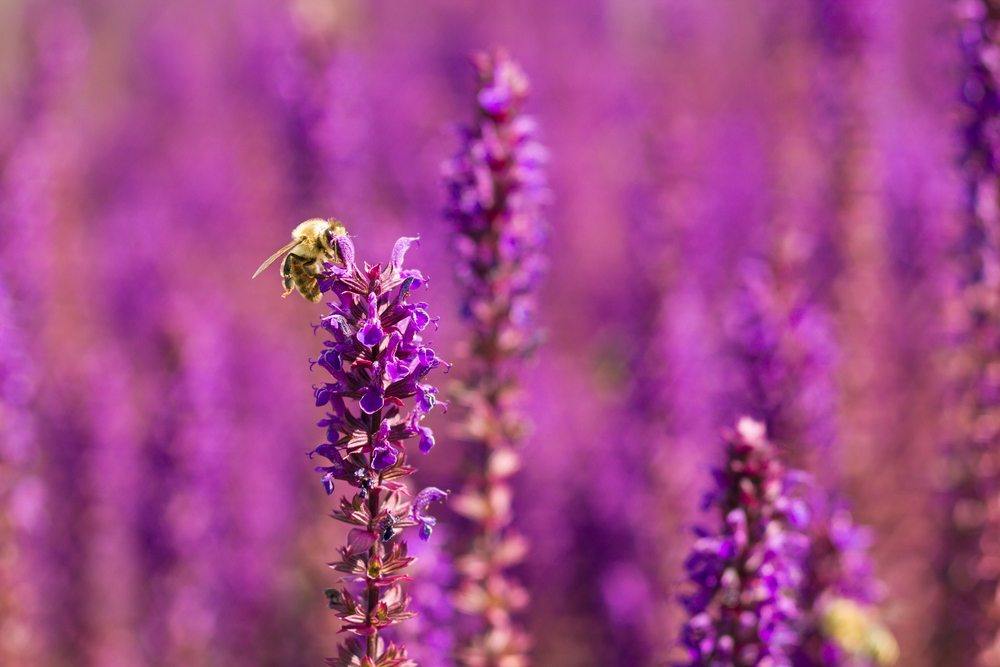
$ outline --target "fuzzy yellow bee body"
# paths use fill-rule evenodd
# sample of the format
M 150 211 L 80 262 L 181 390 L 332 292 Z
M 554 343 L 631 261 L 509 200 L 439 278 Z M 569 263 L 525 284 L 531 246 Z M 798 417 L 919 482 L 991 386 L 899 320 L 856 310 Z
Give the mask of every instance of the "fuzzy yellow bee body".
M 253 279 L 284 254 L 281 271 L 284 290 L 283 297 L 287 297 L 293 291 L 297 291 L 306 299 L 317 303 L 322 298 L 317 279 L 326 262 L 343 265 L 344 261 L 337 246 L 336 237 L 347 235 L 347 230 L 341 222 L 335 219 L 326 219 L 314 218 L 301 223 L 292 231 L 292 241 L 281 248 L 261 264 L 252 277 Z

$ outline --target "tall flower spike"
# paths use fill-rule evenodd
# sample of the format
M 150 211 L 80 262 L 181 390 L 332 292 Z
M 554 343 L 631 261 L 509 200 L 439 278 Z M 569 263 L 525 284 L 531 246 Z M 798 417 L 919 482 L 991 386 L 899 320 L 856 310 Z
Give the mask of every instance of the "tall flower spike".
M 520 113 L 529 88 L 523 71 L 502 51 L 473 58 L 479 77 L 475 123 L 463 129 L 461 151 L 443 167 L 448 194 L 447 217 L 454 226 L 457 275 L 463 301 L 463 313 L 471 329 L 465 362 L 468 374 L 457 396 L 465 410 L 464 433 L 469 482 L 455 502 L 456 510 L 474 524 L 473 536 L 459 565 L 461 580 L 456 600 L 456 608 L 479 619 L 479 629 L 467 641 L 461 657 L 466 665 L 526 665 L 527 637 L 512 623 L 512 614 L 527 602 L 526 592 L 510 578 L 509 569 L 523 558 L 525 541 L 512 529 L 510 478 L 519 467 L 518 444 L 525 427 L 514 406 L 520 363 L 537 345 L 538 332 L 535 322 L 535 294 L 545 265 L 541 250 L 546 236 L 539 211 L 547 193 L 543 170 L 546 153 L 535 137 L 535 123 Z
M 715 472 L 715 488 L 705 496 L 704 507 L 717 513 L 718 527 L 696 529 L 697 542 L 685 565 L 693 591 L 682 599 L 689 615 L 680 637 L 690 656 L 684 665 L 729 665 L 747 667 L 764 664 L 790 665 L 788 652 L 796 641 L 795 625 L 799 614 L 797 595 L 807 543 L 803 531 L 807 522 L 805 505 L 795 494 L 797 472 L 787 471 L 779 461 L 762 424 L 744 417 L 726 437 L 726 459 L 723 467 Z
M 855 525 L 846 504 L 830 491 L 838 478 L 830 463 L 833 445 L 837 437 L 835 391 L 831 380 L 836 349 L 824 309 L 802 290 L 802 268 L 788 262 L 789 283 L 800 289 L 781 294 L 775 275 L 763 264 L 745 264 L 743 290 L 737 305 L 733 339 L 746 381 L 742 408 L 764 421 L 769 436 L 789 462 L 823 474 L 807 495 L 811 520 L 808 528 L 809 556 L 804 560 L 796 647 L 789 652 L 798 667 L 834 666 L 850 661 L 852 665 L 892 664 L 899 652 L 892 634 L 880 624 L 876 607 L 882 594 L 868 554 L 870 543 L 867 531 Z
M 435 519 L 427 514 L 429 503 L 445 499 L 446 493 L 433 487 L 411 496 L 405 481 L 415 470 L 407 464 L 406 443 L 416 437 L 433 440 L 433 435 L 421 422 L 434 405 L 435 390 L 423 382 L 430 371 L 443 364 L 421 337 L 430 320 L 425 303 L 410 302 L 410 295 L 426 281 L 418 271 L 402 269 L 404 255 L 415 239 L 403 238 L 396 242 L 389 265 L 355 265 L 353 243 L 346 237 L 336 238 L 346 265 L 329 268 L 319 285 L 331 299 L 330 314 L 321 319 L 320 328 L 329 336 L 316 363 L 332 377 L 314 388 L 316 404 L 329 408 L 326 417 L 319 422 L 328 437 L 309 454 L 327 459 L 328 465 L 317 467 L 328 495 L 343 483 L 351 490 L 351 496 L 342 496 L 333 517 L 351 526 L 346 544 L 330 567 L 345 574 L 340 588 L 326 590 L 329 605 L 343 622 L 343 629 L 357 637 L 341 646 L 338 657 L 327 660 L 334 667 L 402 667 L 416 664 L 408 659 L 405 648 L 384 642 L 380 634 L 386 628 L 412 616 L 402 584 L 409 579 L 405 571 L 412 560 L 400 530 L 420 524 L 422 538 L 428 538 Z
M 1000 665 L 1000 607 L 997 602 L 1000 571 L 995 561 L 1000 545 L 1000 210 L 997 203 L 1000 196 L 1000 135 L 997 131 L 1000 97 L 997 58 L 999 52 L 1000 6 L 987 0 L 962 0 L 955 3 L 960 22 L 965 71 L 962 93 L 964 105 L 962 166 L 966 192 L 961 242 L 957 256 L 958 285 L 951 301 L 955 337 L 952 358 L 955 384 L 952 439 L 948 448 L 948 517 L 942 573 L 946 596 L 938 645 L 940 664 Z

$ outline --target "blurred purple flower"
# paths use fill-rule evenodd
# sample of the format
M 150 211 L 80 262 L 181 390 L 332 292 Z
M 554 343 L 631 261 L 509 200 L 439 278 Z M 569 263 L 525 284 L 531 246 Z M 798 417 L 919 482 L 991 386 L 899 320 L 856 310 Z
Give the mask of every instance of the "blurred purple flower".
M 407 645 L 409 654 L 415 662 L 423 667 L 454 667 L 456 613 L 450 596 L 456 579 L 453 563 L 447 551 L 449 534 L 435 534 L 434 540 L 418 542 L 412 546 L 410 553 L 415 559 L 413 570 L 414 580 L 410 587 L 413 599 L 411 607 L 417 615 L 412 621 L 400 626 L 398 632 Z
M 507 570 L 521 560 L 525 544 L 512 528 L 510 479 L 520 465 L 516 447 L 525 427 L 513 404 L 521 360 L 537 346 L 539 333 L 535 320 L 535 296 L 545 264 L 542 249 L 546 234 L 540 211 L 547 192 L 543 167 L 547 153 L 537 141 L 535 123 L 520 113 L 528 92 L 528 82 L 520 67 L 501 51 L 474 57 L 479 79 L 476 121 L 462 131 L 462 148 L 443 168 L 449 198 L 446 215 L 454 227 L 457 276 L 463 302 L 462 311 L 471 329 L 465 361 L 468 376 L 456 395 L 466 414 L 463 437 L 467 442 L 468 482 L 455 501 L 456 510 L 476 525 L 460 567 L 461 582 L 455 605 L 463 612 L 480 617 L 482 625 L 463 652 L 465 662 L 472 665 L 505 664 L 513 667 L 524 664 L 525 637 L 512 623 L 511 615 L 527 602 L 523 589 L 512 581 Z
M 997 596 L 1000 591 L 1000 570 L 995 559 L 1000 545 L 1000 367 L 1000 159 L 1000 45 L 996 39 L 1000 28 L 1000 11 L 992 1 L 962 0 L 954 4 L 958 14 L 965 75 L 961 92 L 964 105 L 962 167 L 966 196 L 961 225 L 962 236 L 956 259 L 957 284 L 950 305 L 954 338 L 952 348 L 953 393 L 950 412 L 953 416 L 951 440 L 948 444 L 948 510 L 943 568 L 945 595 L 938 647 L 941 664 L 1000 665 L 1000 620 Z
M 845 503 L 828 500 L 824 491 L 814 490 L 811 508 L 813 514 L 809 532 L 809 554 L 805 562 L 801 596 L 802 615 L 799 641 L 793 656 L 793 663 L 798 667 L 836 667 L 847 664 L 857 667 L 893 664 L 898 656 L 898 648 L 892 634 L 882 626 L 874 608 L 884 595 L 883 585 L 877 580 L 869 554 L 872 540 L 870 531 L 856 525 Z M 849 618 L 842 617 L 849 612 Z
M 780 449 L 782 457 L 813 472 L 817 481 L 803 499 L 808 502 L 811 519 L 806 534 L 809 541 L 808 556 L 803 563 L 795 644 L 787 652 L 798 667 L 834 666 L 846 663 L 861 665 L 893 662 L 898 651 L 893 637 L 879 624 L 874 606 L 879 600 L 879 586 L 867 553 L 871 543 L 866 531 L 855 526 L 845 503 L 830 500 L 839 478 L 833 463 L 837 436 L 834 366 L 836 347 L 825 310 L 806 291 L 805 265 L 782 257 L 779 263 L 786 281 L 779 282 L 775 271 L 762 262 L 743 264 L 743 286 L 732 314 L 731 339 L 745 379 L 736 408 L 763 420 L 770 439 Z M 846 641 L 846 630 L 828 622 L 831 609 L 843 611 L 848 601 L 859 612 L 852 618 L 878 639 L 878 647 Z
M 825 479 L 836 480 L 836 472 L 831 467 L 831 449 L 837 434 L 835 370 L 836 348 L 831 331 L 831 323 L 825 312 L 805 291 L 802 280 L 790 280 L 781 285 L 771 268 L 764 263 L 747 261 L 742 267 L 743 285 L 731 314 L 731 338 L 744 380 L 734 409 L 760 420 L 766 425 L 769 439 L 778 447 L 789 464 L 815 472 L 821 460 Z
M 0 576 L 0 664 L 42 664 L 59 661 L 69 655 L 82 633 L 81 607 L 84 596 L 73 584 L 83 572 L 78 559 L 69 559 L 82 545 L 83 532 L 73 514 L 79 505 L 88 437 L 63 440 L 53 436 L 67 433 L 80 423 L 68 392 L 73 383 L 56 382 L 53 377 L 65 378 L 73 370 L 63 366 L 58 373 L 50 372 L 45 330 L 61 287 L 53 269 L 59 260 L 50 240 L 58 231 L 59 215 L 58 192 L 64 167 L 74 158 L 73 125 L 65 111 L 66 99 L 72 97 L 90 61 L 90 42 L 80 10 L 71 3 L 27 3 L 8 17 L 8 28 L 20 35 L 14 48 L 17 76 L 4 80 L 0 113 L 0 374 L 0 541 L 3 545 Z M 48 463 L 63 455 L 63 447 L 71 441 L 77 464 L 61 473 Z M 29 268 L 24 259 L 38 258 Z
M 768 440 L 763 424 L 744 417 L 726 437 L 726 464 L 715 472 L 715 488 L 705 496 L 704 507 L 717 513 L 718 527 L 696 529 L 698 540 L 684 566 L 694 591 L 682 598 L 689 617 L 681 636 L 690 658 L 683 664 L 751 666 L 760 664 L 789 665 L 789 652 L 796 644 L 799 613 L 798 591 L 802 578 L 802 564 L 809 545 L 804 532 L 808 517 L 804 502 L 796 495 L 798 473 L 786 470 Z
M 345 236 L 337 241 L 346 265 L 333 268 L 321 281 L 322 290 L 332 297 L 331 313 L 321 319 L 321 328 L 328 334 L 322 366 L 334 379 L 315 388 L 317 406 L 329 405 L 330 413 L 320 424 L 325 427 L 329 439 L 311 452 L 328 460 L 331 465 L 318 467 L 328 494 L 333 492 L 336 479 L 354 488 L 353 497 L 342 497 L 333 517 L 354 527 L 333 568 L 347 575 L 341 588 L 327 590 L 330 606 L 344 623 L 343 628 L 364 640 L 343 645 L 339 657 L 327 662 L 340 667 L 359 664 L 383 667 L 408 664 L 405 649 L 380 641 L 381 630 L 412 616 L 401 584 L 409 578 L 404 573 L 411 561 L 400 529 L 420 524 L 422 538 L 426 540 L 436 520 L 426 514 L 428 503 L 444 499 L 447 493 L 432 487 L 419 492 L 412 500 L 403 480 L 415 471 L 406 464 L 405 442 L 414 437 L 433 437 L 420 423 L 433 407 L 434 390 L 420 381 L 442 363 L 423 342 L 422 331 L 426 328 L 425 305 L 411 303 L 408 296 L 425 281 L 419 272 L 401 268 L 405 252 L 414 239 L 398 239 L 389 265 L 355 265 L 353 243 Z M 403 375 L 390 375 L 388 368 L 404 364 L 411 370 Z M 380 335 L 362 335 L 375 329 Z
M 33 362 L 28 353 L 25 334 L 20 329 L 20 317 L 5 284 L 5 276 L 0 273 L 0 505 L 3 509 L 0 525 L 0 540 L 5 546 L 6 554 L 0 563 L 0 632 L 15 639 L 0 645 L 0 662 L 18 663 L 31 662 L 30 656 L 41 647 L 32 620 L 35 591 L 31 582 L 32 566 L 28 549 L 32 533 L 41 516 L 38 500 L 40 481 L 36 476 L 38 455 L 35 422 L 32 406 L 36 390 Z

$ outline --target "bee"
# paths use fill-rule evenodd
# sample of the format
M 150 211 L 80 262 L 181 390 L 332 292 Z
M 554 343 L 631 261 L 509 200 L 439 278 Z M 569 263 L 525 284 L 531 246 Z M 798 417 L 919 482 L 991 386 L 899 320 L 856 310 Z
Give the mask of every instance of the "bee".
M 324 263 L 328 261 L 343 266 L 344 262 L 335 239 L 339 236 L 347 236 L 347 230 L 341 222 L 332 218 L 327 220 L 315 218 L 301 223 L 295 227 L 291 235 L 293 240 L 278 250 L 260 265 L 251 278 L 255 278 L 280 257 L 285 254 L 281 269 L 282 280 L 285 291 L 282 296 L 286 297 L 296 289 L 304 298 L 317 303 L 322 298 L 316 277 L 322 272 Z

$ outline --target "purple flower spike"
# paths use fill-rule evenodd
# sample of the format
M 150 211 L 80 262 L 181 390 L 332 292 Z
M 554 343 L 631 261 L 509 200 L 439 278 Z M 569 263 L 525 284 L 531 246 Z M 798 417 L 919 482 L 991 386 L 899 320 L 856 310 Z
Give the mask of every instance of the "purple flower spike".
M 341 647 L 341 655 L 350 658 L 347 664 L 407 666 L 406 649 L 383 641 L 382 629 L 411 617 L 402 588 L 410 561 L 401 528 L 417 525 L 422 539 L 427 539 L 436 521 L 425 514 L 428 504 L 447 495 L 432 486 L 410 500 L 403 479 L 415 471 L 406 464 L 406 442 L 419 435 L 419 447 L 425 454 L 434 444 L 433 433 L 420 423 L 436 401 L 437 389 L 421 380 L 441 363 L 419 334 L 427 322 L 426 304 L 413 305 L 407 300 L 414 281 L 411 271 L 403 271 L 402 260 L 413 239 L 398 240 L 388 267 L 355 265 L 353 243 L 338 237 L 345 267 L 329 267 L 319 284 L 330 297 L 331 314 L 321 319 L 320 328 L 330 337 L 315 365 L 333 378 L 314 389 L 316 404 L 330 410 L 318 425 L 326 431 L 327 439 L 308 455 L 325 457 L 331 465 L 316 468 L 327 494 L 332 494 L 337 480 L 354 489 L 353 497 L 342 497 L 332 517 L 351 526 L 347 544 L 342 547 L 334 569 L 348 574 L 341 588 L 327 591 L 328 603 L 342 621 L 342 629 L 358 637 Z M 358 597 L 358 580 L 363 591 Z
M 693 590 L 682 599 L 690 618 L 682 631 L 682 641 L 689 654 L 688 666 L 725 664 L 737 667 L 750 667 L 762 664 L 789 665 L 789 651 L 797 641 L 796 626 L 799 616 L 798 588 L 802 578 L 802 562 L 808 547 L 807 537 L 793 526 L 789 516 L 803 503 L 794 494 L 793 485 L 760 423 L 744 417 L 726 438 L 726 462 L 715 476 L 715 487 L 707 496 L 708 507 L 718 512 L 718 529 L 699 529 L 697 542 L 685 565 Z
M 468 482 L 454 505 L 474 526 L 474 533 L 466 543 L 466 558 L 477 566 L 462 569 L 456 608 L 474 617 L 474 627 L 464 639 L 467 664 L 525 664 L 527 639 L 512 618 L 527 602 L 527 595 L 508 572 L 524 554 L 523 542 L 513 529 L 509 502 L 493 508 L 486 499 L 510 497 L 510 478 L 518 467 L 517 447 L 523 419 L 515 411 L 520 361 L 534 350 L 540 337 L 535 316 L 536 293 L 545 267 L 543 251 L 547 235 L 540 210 L 547 197 L 544 148 L 538 143 L 535 124 L 520 113 L 530 88 L 523 71 L 506 53 L 479 54 L 473 59 L 479 78 L 475 122 L 461 131 L 462 148 L 443 168 L 448 196 L 446 214 L 455 231 L 454 244 L 458 284 L 462 293 L 462 312 L 470 327 L 468 367 L 458 398 L 467 415 L 468 431 Z
M 1000 665 L 1000 572 L 996 561 L 1000 539 L 1000 372 L 1000 196 L 1000 65 L 1000 12 L 995 2 L 984 0 L 959 0 L 953 3 L 958 15 L 958 33 L 963 58 L 961 150 L 961 169 L 965 195 L 960 220 L 960 241 L 953 268 L 954 284 L 949 295 L 952 342 L 950 351 L 951 387 L 948 409 L 953 425 L 946 443 L 948 488 L 945 533 L 942 537 L 941 578 L 945 589 L 938 626 L 936 665 Z

